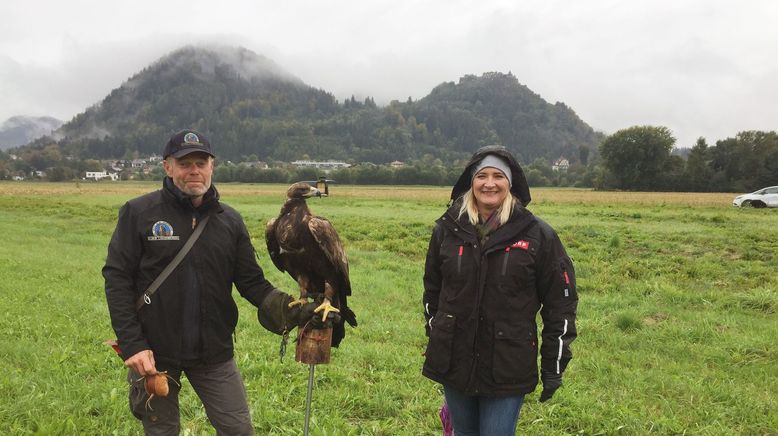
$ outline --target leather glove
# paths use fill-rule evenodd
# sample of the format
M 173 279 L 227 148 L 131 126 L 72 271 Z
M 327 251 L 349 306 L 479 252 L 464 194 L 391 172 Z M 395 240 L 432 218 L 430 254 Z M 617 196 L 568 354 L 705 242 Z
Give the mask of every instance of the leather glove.
M 307 326 L 313 329 L 321 329 L 332 328 L 334 323 L 338 323 L 341 321 L 341 317 L 339 313 L 335 312 L 330 312 L 326 320 L 322 322 L 322 317 L 321 313 L 314 313 Z M 317 302 L 315 303 L 309 303 L 314 305 L 314 310 L 321 303 Z
M 259 322 L 263 327 L 272 332 L 278 334 L 282 334 L 291 330 L 297 326 L 304 325 L 316 317 L 313 311 L 319 304 L 311 302 L 291 307 L 288 305 L 295 299 L 291 296 L 278 290 L 274 290 L 264 298 L 258 310 L 258 318 Z
M 551 399 L 556 390 L 562 385 L 562 373 L 558 374 L 542 370 L 541 373 L 541 377 L 543 388 L 539 400 L 541 403 Z

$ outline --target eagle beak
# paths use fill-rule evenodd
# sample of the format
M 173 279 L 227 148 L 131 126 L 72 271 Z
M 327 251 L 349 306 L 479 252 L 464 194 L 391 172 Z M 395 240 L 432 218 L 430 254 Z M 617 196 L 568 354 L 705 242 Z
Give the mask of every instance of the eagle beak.
M 320 191 L 315 187 L 311 187 L 310 190 L 310 194 L 308 195 L 312 196 L 321 197 L 322 195 L 321 191 Z

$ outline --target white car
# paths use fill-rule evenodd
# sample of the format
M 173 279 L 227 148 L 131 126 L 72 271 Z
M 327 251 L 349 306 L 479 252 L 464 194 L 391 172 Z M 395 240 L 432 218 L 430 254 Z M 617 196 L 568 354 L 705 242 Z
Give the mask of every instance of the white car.
M 733 206 L 738 207 L 747 207 L 749 206 L 757 208 L 770 207 L 778 207 L 778 185 L 761 189 L 752 193 L 741 195 L 734 198 L 733 202 Z

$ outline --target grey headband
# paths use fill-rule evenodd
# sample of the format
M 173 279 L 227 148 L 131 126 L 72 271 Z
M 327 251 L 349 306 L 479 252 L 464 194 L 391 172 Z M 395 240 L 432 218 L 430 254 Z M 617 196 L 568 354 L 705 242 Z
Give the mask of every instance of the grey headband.
M 471 176 L 471 180 L 482 169 L 487 167 L 491 167 L 496 169 L 500 171 L 505 175 L 509 182 L 509 186 L 512 186 L 512 173 L 510 167 L 507 162 L 503 159 L 495 155 L 490 154 L 485 156 L 481 161 L 474 165 L 473 170 Z

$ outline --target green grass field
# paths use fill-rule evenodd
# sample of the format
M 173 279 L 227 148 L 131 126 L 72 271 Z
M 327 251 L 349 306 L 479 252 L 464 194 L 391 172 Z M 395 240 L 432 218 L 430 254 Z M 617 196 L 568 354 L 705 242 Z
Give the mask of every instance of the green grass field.
M 778 434 L 778 210 L 732 208 L 730 194 L 605 193 L 570 189 L 535 189 L 531 210 L 556 228 L 575 263 L 579 288 L 578 337 L 562 388 L 549 403 L 539 404 L 537 391 L 526 398 L 517 434 L 701 434 L 705 435 Z M 4 434 L 137 434 L 143 431 L 127 409 L 125 369 L 103 340 L 113 337 L 105 302 L 101 270 L 119 207 L 128 199 L 157 188 L 157 184 L 46 184 L 1 182 L 0 189 L 0 370 L 0 432 Z M 332 219 L 348 251 L 354 291 L 350 302 L 360 323 L 332 353 L 331 364 L 317 367 L 313 406 L 312 435 L 441 435 L 437 412 L 442 399 L 438 385 L 420 376 L 425 341 L 421 303 L 423 262 L 432 222 L 445 210 L 448 188 L 333 186 L 330 198 L 309 200 L 312 211 Z M 236 359 L 246 381 L 256 434 L 301 435 L 308 367 L 293 361 L 293 349 L 282 364 L 278 358 L 279 337 L 260 328 L 252 306 L 235 294 L 242 312 L 236 336 Z M 295 283 L 272 266 L 264 244 L 264 223 L 281 209 L 285 185 L 220 185 L 222 200 L 242 212 L 268 278 L 277 286 L 294 293 Z M 206 417 L 190 386 L 184 382 L 182 424 L 185 434 L 213 434 Z

